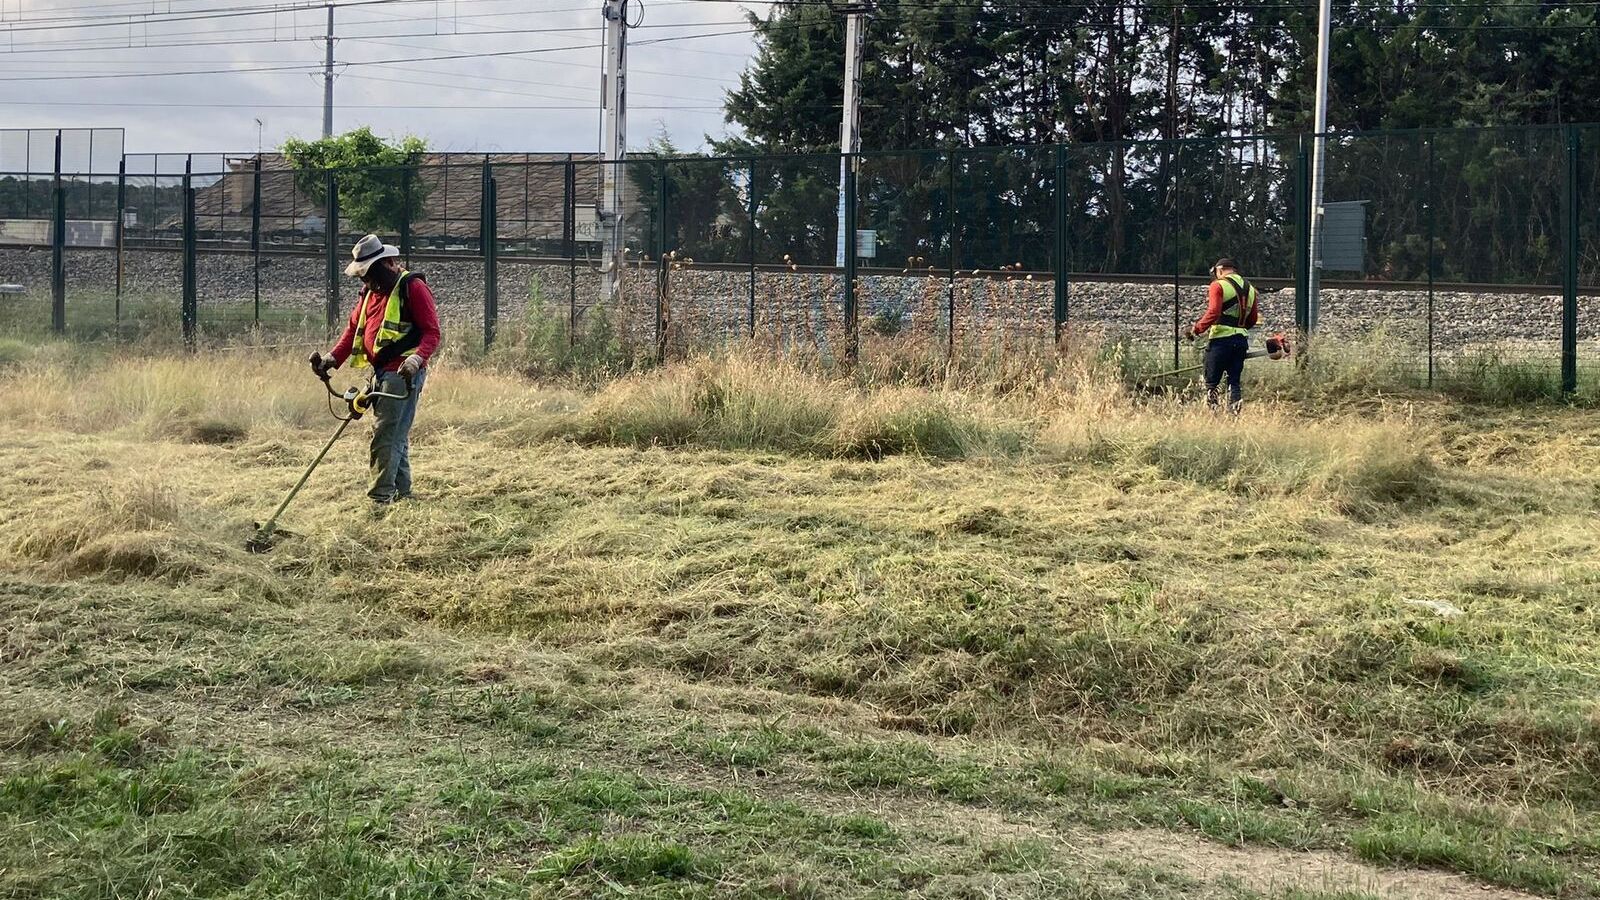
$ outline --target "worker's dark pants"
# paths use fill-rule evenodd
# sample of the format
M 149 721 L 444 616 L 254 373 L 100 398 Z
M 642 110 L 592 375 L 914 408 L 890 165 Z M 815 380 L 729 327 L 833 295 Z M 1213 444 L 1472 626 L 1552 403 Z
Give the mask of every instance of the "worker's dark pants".
M 368 495 L 374 502 L 387 503 L 410 496 L 412 488 L 409 454 L 409 435 L 415 416 L 419 398 L 427 374 L 425 368 L 415 375 L 408 400 L 380 399 L 375 402 L 373 413 L 376 426 L 371 440 L 369 464 L 371 481 Z M 407 393 L 404 378 L 397 372 L 386 372 L 381 376 L 380 389 L 383 393 L 402 394 Z
M 1228 383 L 1230 409 L 1237 412 L 1242 402 L 1242 374 L 1248 346 L 1248 339 L 1246 335 L 1239 334 L 1211 340 L 1206 348 L 1204 360 L 1204 377 L 1208 393 L 1208 405 L 1213 408 L 1218 407 L 1221 382 L 1225 375 Z

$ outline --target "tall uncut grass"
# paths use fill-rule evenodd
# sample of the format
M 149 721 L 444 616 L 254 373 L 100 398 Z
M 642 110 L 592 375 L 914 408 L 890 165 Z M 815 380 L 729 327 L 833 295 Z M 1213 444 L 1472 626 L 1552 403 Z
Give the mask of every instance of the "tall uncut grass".
M 1426 502 L 1437 482 L 1428 428 L 1394 413 L 1334 412 L 1284 398 L 1282 386 L 1269 387 L 1280 399 L 1250 404 L 1242 417 L 1219 416 L 1177 394 L 1136 392 L 1124 378 L 1122 357 L 1104 348 L 1053 357 L 1047 366 L 1005 362 L 1001 378 L 983 379 L 984 370 L 948 370 L 940 381 L 928 366 L 907 377 L 908 356 L 846 372 L 807 364 L 797 357 L 743 346 L 733 351 L 616 377 L 592 389 L 540 386 L 495 365 L 440 362 L 430 376 L 417 434 L 458 431 L 520 446 L 568 439 L 579 444 L 643 447 L 700 447 L 859 459 L 912 455 L 940 459 L 1005 458 L 1073 466 L 1104 466 L 1135 476 L 1216 485 L 1245 494 L 1311 493 L 1355 514 L 1389 503 Z M 149 439 L 224 444 L 334 427 L 327 396 L 303 364 L 264 352 L 145 358 L 98 356 L 81 359 L 48 346 L 5 365 L 0 417 L 16 426 L 43 426 L 83 432 L 118 431 Z M 335 384 L 357 383 L 361 373 L 339 372 Z
M 16 668 L 35 667 L 40 688 L 88 697 L 100 684 L 232 738 L 266 740 L 274 758 L 288 746 L 256 723 L 266 702 L 298 729 L 375 722 L 366 738 L 396 738 L 401 768 L 480 755 L 482 712 L 445 706 L 483 690 L 507 715 L 500 732 L 520 763 L 582 735 L 574 758 L 685 768 L 694 780 L 723 776 L 734 758 L 782 775 L 762 787 L 860 792 L 892 809 L 943 797 L 963 822 L 974 809 L 1081 816 L 1085 824 L 1198 831 L 1229 842 L 1354 851 L 1379 862 L 1439 866 L 1555 896 L 1595 896 L 1600 710 L 1595 704 L 1597 428 L 1586 414 L 1509 412 L 1393 395 L 1377 364 L 1340 368 L 1358 355 L 1250 367 L 1251 400 L 1240 418 L 1209 413 L 1191 383 L 1141 387 L 1127 349 L 1086 342 L 1060 353 L 940 358 L 938 339 L 869 347 L 857 369 L 753 346 L 596 380 L 573 370 L 541 374 L 503 360 L 441 359 L 430 376 L 418 424 L 419 498 L 371 517 L 362 498 L 364 422 L 301 493 L 272 554 L 246 553 L 250 524 L 277 503 L 334 425 L 317 382 L 300 359 L 264 351 L 139 358 L 0 343 L 0 572 L 40 589 L 14 600 Z M 407 643 L 407 618 L 448 627 L 449 654 L 475 656 L 459 675 Z M 548 862 L 550 873 L 625 867 L 612 844 L 582 843 Z M 103 859 L 89 825 L 60 832 L 59 856 L 99 873 Z M 482 803 L 470 778 L 472 816 L 497 828 L 520 809 L 547 821 L 549 802 Z M 725 806 L 687 814 L 674 786 L 670 826 L 731 834 Z M 147 846 L 189 848 L 185 820 L 153 819 Z M 411 801 L 401 793 L 395 828 L 421 822 L 430 849 L 442 832 Z M 567 679 L 582 708 L 560 709 L 534 678 Z M 681 869 L 675 852 L 629 850 Z M 39 795 L 62 784 L 41 768 Z M 345 638 L 378 641 L 358 654 Z M 393 788 L 393 765 L 372 777 Z

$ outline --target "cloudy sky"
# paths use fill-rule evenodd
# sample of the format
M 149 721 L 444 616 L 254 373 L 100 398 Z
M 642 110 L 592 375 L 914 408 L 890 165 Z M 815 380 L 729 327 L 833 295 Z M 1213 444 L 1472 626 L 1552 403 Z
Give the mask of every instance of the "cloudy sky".
M 233 152 L 275 147 L 287 136 L 316 137 L 321 129 L 324 6 L 275 0 L 0 0 L 0 124 L 8 128 L 125 127 L 128 152 Z M 600 0 L 342 0 L 350 5 L 336 9 L 335 130 L 369 125 L 381 134 L 419 133 L 436 149 L 471 151 L 593 151 L 598 145 L 600 82 Z M 634 0 L 629 53 L 629 144 L 638 148 L 664 128 L 681 148 L 699 148 L 705 135 L 726 132 L 720 108 L 724 89 L 734 84 L 754 48 L 742 10 L 767 11 L 765 4 L 709 0 L 644 0 L 642 12 Z

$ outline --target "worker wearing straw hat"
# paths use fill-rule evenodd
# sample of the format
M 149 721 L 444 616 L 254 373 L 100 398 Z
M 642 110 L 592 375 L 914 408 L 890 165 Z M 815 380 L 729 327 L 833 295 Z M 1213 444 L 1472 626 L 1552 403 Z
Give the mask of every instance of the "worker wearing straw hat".
M 369 498 L 381 508 L 412 495 L 412 478 L 408 443 L 429 361 L 443 340 L 434 298 L 422 275 L 406 271 L 399 263 L 399 249 L 369 233 L 355 245 L 345 275 L 362 280 L 363 289 L 341 337 L 325 355 L 313 352 L 310 363 L 320 376 L 350 360 L 355 368 L 370 366 L 379 371 L 379 390 L 408 396 L 403 400 L 379 400 L 374 406 L 375 427 L 371 441 Z

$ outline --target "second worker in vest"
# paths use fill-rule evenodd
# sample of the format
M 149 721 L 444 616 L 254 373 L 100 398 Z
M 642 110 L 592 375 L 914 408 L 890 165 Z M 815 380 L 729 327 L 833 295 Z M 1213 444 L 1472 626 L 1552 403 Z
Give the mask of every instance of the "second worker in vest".
M 412 476 L 409 455 L 409 436 L 426 376 L 428 361 L 439 347 L 442 337 L 434 297 L 422 276 L 403 270 L 398 261 L 399 249 L 369 234 L 356 243 L 345 275 L 361 279 L 363 289 L 342 335 L 325 356 L 314 352 L 309 359 L 313 369 L 322 375 L 350 360 L 354 368 L 370 366 L 378 370 L 380 392 L 408 395 L 406 400 L 378 399 L 373 406 L 375 425 L 370 447 L 370 481 L 368 495 L 378 509 L 411 496 Z
M 1205 351 L 1204 372 L 1208 405 L 1214 410 L 1219 407 L 1221 384 L 1225 376 L 1228 384 L 1230 412 L 1237 414 L 1242 408 L 1242 374 L 1248 348 L 1248 330 L 1259 323 L 1257 291 L 1237 269 L 1233 259 L 1222 258 L 1213 267 L 1206 312 L 1185 334 L 1190 341 L 1203 334 L 1209 338 Z

